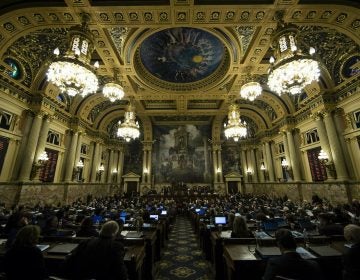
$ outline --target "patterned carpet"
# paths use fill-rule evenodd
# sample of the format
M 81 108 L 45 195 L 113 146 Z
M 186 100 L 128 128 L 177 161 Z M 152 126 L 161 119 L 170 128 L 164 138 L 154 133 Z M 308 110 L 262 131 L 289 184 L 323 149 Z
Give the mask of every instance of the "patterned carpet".
M 211 271 L 210 263 L 206 261 L 201 250 L 200 249 L 197 240 L 190 222 L 188 218 L 180 216 L 176 218 L 176 222 L 169 236 L 169 240 L 161 259 L 157 264 L 158 272 L 154 280 L 174 280 L 178 279 L 187 280 L 213 280 L 214 278 Z

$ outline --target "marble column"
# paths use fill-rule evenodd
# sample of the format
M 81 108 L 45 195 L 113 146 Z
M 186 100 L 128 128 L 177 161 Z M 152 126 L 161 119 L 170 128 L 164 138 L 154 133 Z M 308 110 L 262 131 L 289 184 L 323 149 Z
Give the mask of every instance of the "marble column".
M 296 181 L 301 181 L 301 177 L 300 162 L 296 149 L 294 141 L 294 137 L 292 133 L 292 131 L 287 131 L 287 137 L 290 155 L 291 163 L 293 174 L 293 180 Z
M 218 168 L 217 153 L 215 149 L 214 150 L 214 146 L 212 151 L 213 157 L 213 164 L 214 168 L 213 166 L 214 172 L 214 183 L 218 183 Z
M 207 180 L 209 177 L 209 167 L 208 150 L 208 143 L 207 138 L 204 137 L 203 139 L 204 149 L 204 162 L 205 160 L 204 169 L 204 181 L 208 181 Z
M 76 151 L 77 144 L 78 140 L 78 132 L 74 132 L 72 133 L 71 142 L 70 144 L 68 156 L 66 160 L 66 165 L 64 181 L 67 182 L 71 182 L 73 178 L 74 166 L 74 162 Z
M 38 139 L 37 147 L 36 149 L 35 156 L 34 160 L 37 161 L 37 160 L 43 151 L 44 152 L 49 129 L 51 119 L 49 116 L 45 116 L 43 119 L 43 120 L 40 132 Z
M 252 182 L 253 180 L 253 164 L 251 160 L 251 150 L 249 149 L 246 150 L 247 165 L 246 174 L 247 178 L 247 182 Z
M 283 137 L 284 151 L 286 160 L 289 166 L 290 168 L 291 166 L 291 161 L 289 149 L 287 136 L 286 132 L 283 132 Z
M 31 111 L 27 111 L 25 117 L 25 122 L 20 145 L 18 151 L 15 164 L 13 169 L 11 181 L 13 181 L 19 179 L 19 174 L 21 165 L 23 162 L 24 154 L 26 150 L 27 146 L 27 142 L 29 137 L 30 131 L 34 117 L 32 112 Z
M 359 167 L 360 165 L 360 154 L 359 143 L 357 137 L 353 137 L 353 138 L 347 140 L 349 146 L 350 156 L 352 158 L 352 162 L 354 167 Z M 355 175 L 355 179 L 359 181 L 360 179 L 360 168 L 354 168 Z
M 253 148 L 251 148 L 250 152 L 252 167 L 253 165 L 253 172 L 252 176 L 253 178 L 253 182 L 257 182 L 259 181 L 258 178 L 257 166 L 255 153 L 255 149 Z
M 82 142 L 82 133 L 80 132 L 79 131 L 78 136 L 77 142 L 75 155 L 74 162 L 74 167 L 76 168 L 78 163 L 80 159 L 81 148 Z
M 241 158 L 242 174 L 244 179 L 246 179 L 246 183 L 248 181 L 247 178 L 247 169 L 246 154 L 246 150 L 243 150 L 242 148 L 241 153 Z
M 148 173 L 147 180 L 147 184 L 151 185 L 152 171 L 151 173 L 152 169 L 152 147 L 149 147 L 148 151 L 147 160 L 147 165 Z
M 43 113 L 42 115 L 41 113 L 36 115 L 32 123 L 31 129 L 29 135 L 27 143 L 26 148 L 23 155 L 22 164 L 20 171 L 19 177 L 19 181 L 26 181 L 30 179 L 31 172 L 34 160 L 37 145 L 40 131 L 43 119 Z
M 221 153 L 221 149 L 218 149 L 217 154 L 218 163 L 218 167 L 220 171 L 218 174 L 219 174 L 219 182 L 222 183 L 223 183 L 223 173 L 222 162 Z
M 94 147 L 93 152 L 91 173 L 90 182 L 94 183 L 95 181 L 96 183 L 97 172 L 99 164 L 99 157 L 100 143 L 98 142 L 94 142 Z
M 342 181 L 350 180 L 349 179 L 345 161 L 341 147 L 340 141 L 339 141 L 334 122 L 331 113 L 325 113 L 324 116 L 324 121 L 328 137 L 334 163 L 337 174 L 337 180 Z
M 319 114 L 315 116 L 315 121 L 319 138 L 320 140 L 321 149 L 327 154 L 329 158 L 329 162 L 331 162 L 333 161 L 329 141 L 324 123 L 321 114 L 320 116 Z
M 123 147 L 120 147 L 118 158 L 118 166 L 117 164 L 118 175 L 117 182 L 120 183 L 121 183 L 122 179 L 123 171 L 123 166 L 124 156 Z
M 110 149 L 109 152 L 108 165 L 107 176 L 106 180 L 107 178 L 107 183 L 111 183 L 112 181 L 113 171 L 114 167 L 113 169 L 114 154 L 114 150 L 112 149 Z
M 260 182 L 263 183 L 265 182 L 265 174 L 263 170 L 261 170 L 261 163 L 265 161 L 265 150 L 261 145 L 260 149 L 259 146 L 256 150 L 255 148 L 255 155 L 257 155 L 256 159 L 257 158 L 262 159 L 262 161 L 258 160 L 256 167 L 259 179 Z
M 270 142 L 265 142 L 266 159 L 267 167 L 267 171 L 269 176 L 269 180 L 270 182 L 274 182 L 275 180 L 274 166 L 273 163 L 271 151 Z

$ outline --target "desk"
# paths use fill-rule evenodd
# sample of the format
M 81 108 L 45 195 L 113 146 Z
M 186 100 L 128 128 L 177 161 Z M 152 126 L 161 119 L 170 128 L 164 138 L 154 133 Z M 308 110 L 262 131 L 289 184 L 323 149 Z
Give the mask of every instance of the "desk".
M 130 280 L 141 280 L 142 276 L 143 264 L 145 256 L 145 245 L 134 245 L 128 247 L 125 253 L 124 262 L 127 268 L 129 277 Z M 51 254 L 46 252 L 53 247 L 60 243 L 52 243 L 49 248 L 43 252 L 46 268 L 50 275 L 61 276 L 62 274 L 62 267 L 65 260 L 69 255 L 63 254 Z M 0 246 L 0 271 L 3 272 L 4 268 L 2 264 L 2 260 L 5 254 L 5 246 Z
M 225 262 L 225 273 L 226 279 L 231 280 L 235 279 L 238 280 L 244 280 L 248 279 L 255 280 L 260 280 L 265 271 L 267 259 L 262 259 L 256 254 L 251 253 L 248 248 L 248 245 L 238 244 L 232 244 L 230 245 L 224 245 L 224 251 L 223 255 Z M 323 257 L 317 256 L 314 260 L 319 263 L 321 269 L 323 273 L 323 279 L 330 280 L 336 280 L 341 279 L 342 271 L 341 256 L 331 256 Z M 334 248 L 333 246 L 330 247 Z

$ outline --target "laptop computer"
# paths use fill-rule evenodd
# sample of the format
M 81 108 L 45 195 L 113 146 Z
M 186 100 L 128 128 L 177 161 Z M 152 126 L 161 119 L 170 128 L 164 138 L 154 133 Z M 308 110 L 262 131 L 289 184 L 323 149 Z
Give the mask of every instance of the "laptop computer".
M 43 252 L 44 251 L 50 247 L 50 245 L 48 244 L 37 244 L 36 246 Z
M 263 222 L 264 231 L 269 235 L 273 237 L 274 235 L 275 237 L 275 234 L 278 228 L 278 223 L 274 220 L 270 220 L 272 221 L 267 221 Z
M 60 244 L 56 245 L 48 250 L 47 253 L 52 254 L 70 254 L 78 245 L 79 244 L 69 243 L 62 243 L 64 244 Z
M 309 251 L 310 251 L 318 255 L 318 256 L 325 257 L 342 256 L 342 253 L 333 248 L 329 246 L 310 246 L 308 247 Z

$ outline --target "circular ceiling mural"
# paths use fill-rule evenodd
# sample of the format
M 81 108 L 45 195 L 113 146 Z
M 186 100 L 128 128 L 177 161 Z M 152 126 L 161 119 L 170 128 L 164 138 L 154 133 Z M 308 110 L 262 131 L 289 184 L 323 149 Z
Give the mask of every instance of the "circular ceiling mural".
M 219 68 L 224 58 L 225 50 L 223 45 L 217 37 L 205 31 L 198 29 L 181 27 L 183 28 L 176 28 L 166 29 L 151 35 L 143 41 L 140 47 L 140 59 L 146 70 L 158 78 L 165 81 L 175 83 L 189 83 L 198 81 L 207 77 Z

